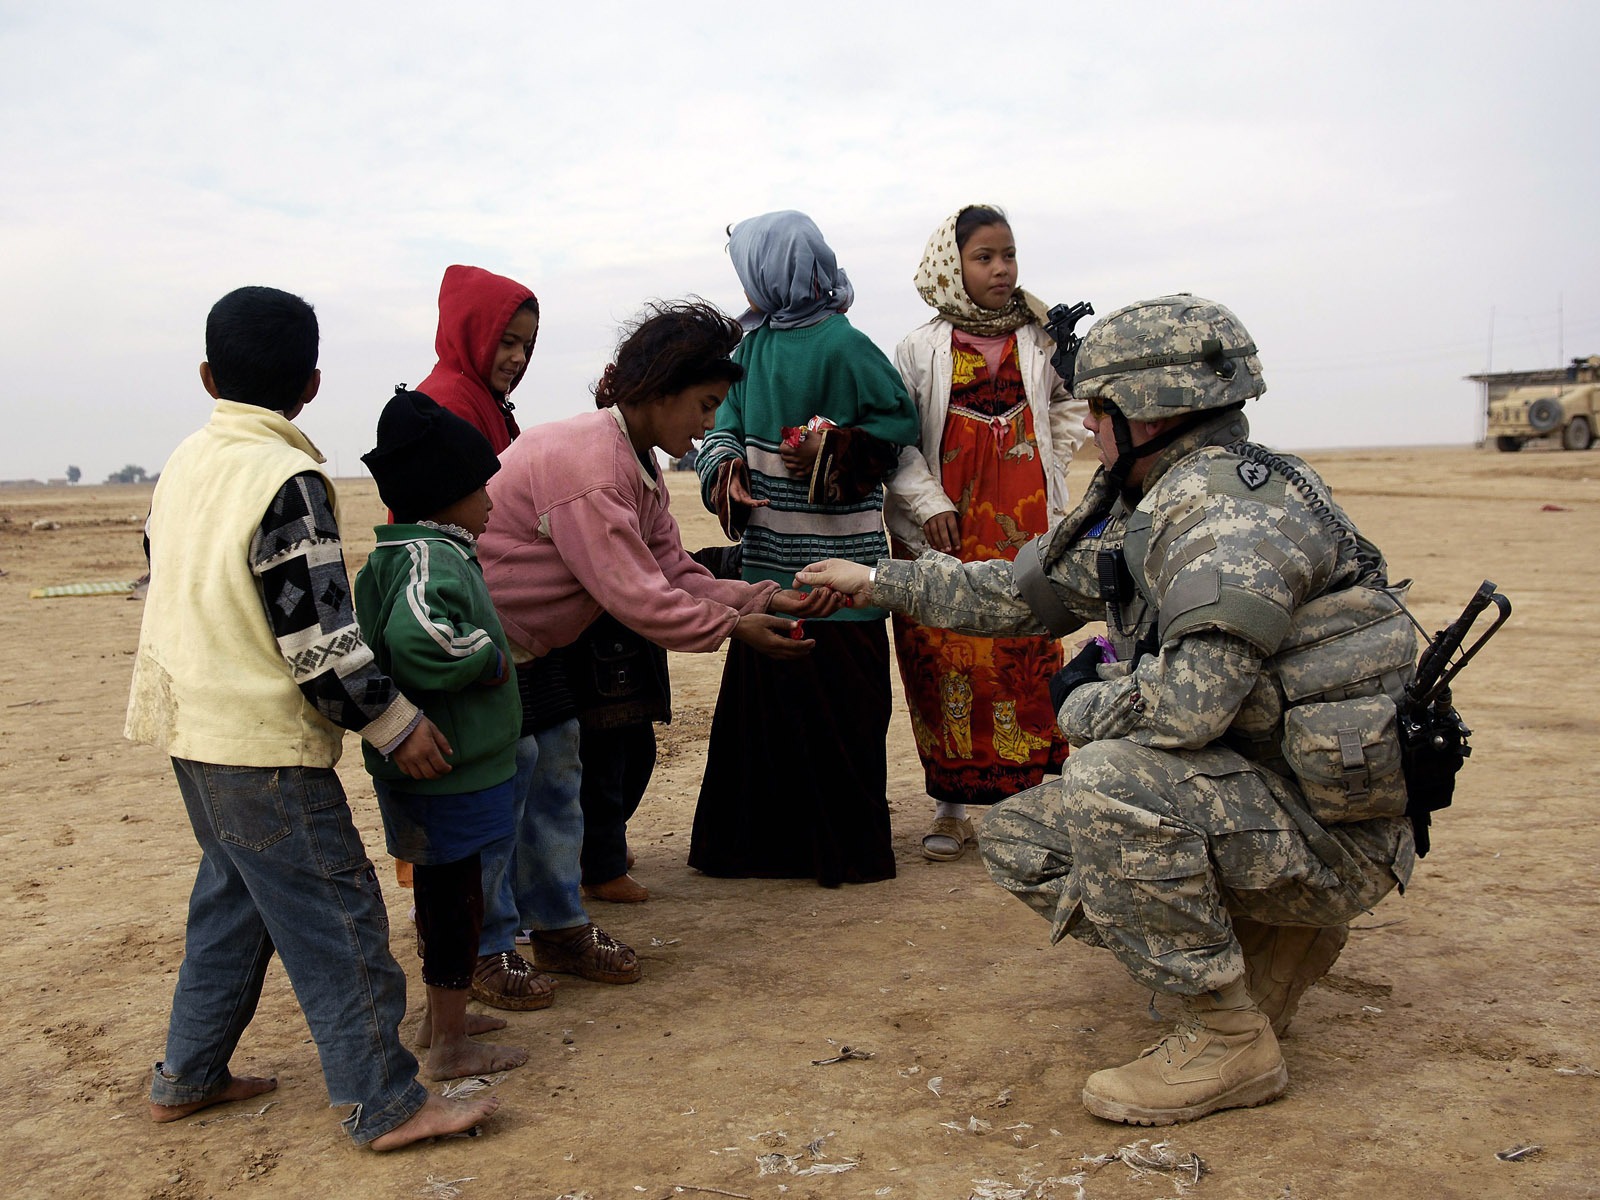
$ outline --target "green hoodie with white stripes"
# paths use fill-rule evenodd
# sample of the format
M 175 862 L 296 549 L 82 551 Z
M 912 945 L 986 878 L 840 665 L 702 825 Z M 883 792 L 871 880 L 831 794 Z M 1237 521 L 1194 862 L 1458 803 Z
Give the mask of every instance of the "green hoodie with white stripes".
M 458 794 L 481 790 L 505 782 L 515 774 L 515 747 L 520 731 L 521 707 L 511 670 L 509 647 L 491 601 L 471 539 L 432 525 L 396 524 L 375 527 L 377 545 L 355 580 L 355 600 L 360 631 L 380 666 L 441 731 L 451 746 L 450 772 L 435 780 L 412 779 L 370 745 L 362 744 L 367 770 L 375 777 L 417 794 Z

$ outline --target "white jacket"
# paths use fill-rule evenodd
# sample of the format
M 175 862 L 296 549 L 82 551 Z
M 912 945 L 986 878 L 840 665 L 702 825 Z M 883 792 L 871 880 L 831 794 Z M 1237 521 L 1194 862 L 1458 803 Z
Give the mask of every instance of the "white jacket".
M 921 415 L 920 445 L 902 448 L 896 470 L 886 483 L 884 515 L 890 533 L 918 554 L 928 548 L 922 527 L 934 516 L 957 509 L 943 488 L 940 468 L 943 432 L 948 415 L 952 378 L 951 323 L 937 316 L 912 331 L 897 346 L 893 360 Z M 1087 404 L 1074 399 L 1050 362 L 1056 344 L 1038 323 L 1016 329 L 1018 362 L 1045 476 L 1050 524 L 1063 517 L 1069 509 L 1066 478 L 1074 452 L 1088 437 L 1084 422 Z

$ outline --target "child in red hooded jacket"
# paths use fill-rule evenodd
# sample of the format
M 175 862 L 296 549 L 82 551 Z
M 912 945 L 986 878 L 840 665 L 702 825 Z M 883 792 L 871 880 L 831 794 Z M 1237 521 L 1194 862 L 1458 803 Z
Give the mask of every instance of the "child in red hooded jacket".
M 496 457 L 520 434 L 509 395 L 523 377 L 538 332 L 539 303 L 529 287 L 475 266 L 451 265 L 444 272 L 438 299 L 439 317 L 435 345 L 438 362 L 417 390 L 431 397 L 442 407 L 467 421 L 486 437 Z M 470 987 L 472 997 L 493 1007 L 522 1011 L 546 1007 L 553 999 L 553 982 L 516 953 L 513 941 L 518 921 L 515 911 L 504 911 L 512 898 L 504 876 L 510 865 L 505 856 L 491 855 L 484 862 L 485 918 L 479 956 Z M 396 860 L 397 877 L 403 886 L 411 886 L 410 864 Z
M 438 404 L 473 424 L 489 441 L 496 456 L 506 449 L 519 432 L 509 395 L 522 378 L 537 335 L 540 308 L 532 290 L 521 284 L 478 267 L 453 265 L 446 268 L 439 292 L 439 321 L 436 336 L 437 364 L 416 390 L 433 398 Z

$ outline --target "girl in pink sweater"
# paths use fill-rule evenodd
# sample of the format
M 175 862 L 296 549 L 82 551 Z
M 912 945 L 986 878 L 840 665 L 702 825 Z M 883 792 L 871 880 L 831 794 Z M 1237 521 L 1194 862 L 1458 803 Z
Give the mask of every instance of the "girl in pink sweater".
M 596 388 L 597 412 L 528 429 L 502 453 L 501 470 L 488 485 L 495 517 L 478 543 L 479 562 L 514 655 L 532 687 L 537 659 L 572 643 L 603 610 L 644 637 L 670 650 L 710 652 L 733 637 L 774 658 L 802 658 L 816 643 L 794 638 L 792 617 L 828 615 L 842 603 L 836 593 L 781 590 L 777 583 L 718 579 L 685 553 L 654 450 L 680 458 L 713 427 L 717 409 L 744 370 L 729 357 L 741 339 L 740 325 L 703 301 L 654 306 L 626 334 Z M 515 898 L 538 968 L 617 984 L 638 979 L 638 956 L 589 923 L 580 892 L 583 829 L 577 775 L 569 766 L 540 786 L 531 780 L 544 741 L 547 759 L 575 761 L 576 719 L 532 733 L 527 723 L 518 749 L 519 779 L 527 778 L 523 816 L 515 855 Z
M 777 658 L 801 657 L 814 643 L 791 638 L 791 623 L 769 613 L 802 617 L 837 608 L 838 598 L 779 589 L 775 583 L 717 579 L 685 552 L 653 450 L 680 458 L 711 429 L 730 384 L 742 378 L 743 369 L 728 357 L 742 336 L 738 323 L 703 301 L 656 305 L 628 331 L 596 388 L 597 412 L 532 428 L 506 449 L 490 488 L 496 516 L 479 545 L 480 560 L 508 637 L 531 658 L 573 642 L 603 609 L 646 638 L 672 651 L 713 651 L 731 636 Z

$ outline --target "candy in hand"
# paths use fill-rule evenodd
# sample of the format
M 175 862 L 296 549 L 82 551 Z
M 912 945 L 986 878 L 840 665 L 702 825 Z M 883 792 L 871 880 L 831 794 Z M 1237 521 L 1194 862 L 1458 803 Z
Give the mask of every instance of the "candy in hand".
M 798 448 L 808 432 L 816 432 L 835 427 L 835 423 L 821 416 L 813 416 L 802 426 L 782 428 L 782 447 L 792 450 Z

